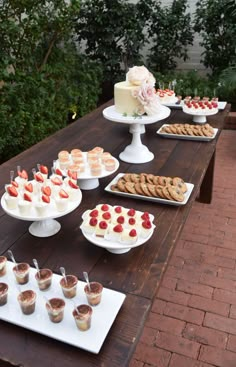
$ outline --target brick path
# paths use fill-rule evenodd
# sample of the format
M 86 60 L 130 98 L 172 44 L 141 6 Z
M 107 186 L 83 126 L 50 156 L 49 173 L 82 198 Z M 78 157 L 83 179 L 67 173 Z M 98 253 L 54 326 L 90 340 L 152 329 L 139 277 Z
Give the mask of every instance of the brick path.
M 236 131 L 224 130 L 218 142 L 217 147 L 213 202 L 209 205 L 195 202 L 193 206 L 183 231 L 170 260 L 164 275 L 135 353 L 129 367 L 236 367 Z

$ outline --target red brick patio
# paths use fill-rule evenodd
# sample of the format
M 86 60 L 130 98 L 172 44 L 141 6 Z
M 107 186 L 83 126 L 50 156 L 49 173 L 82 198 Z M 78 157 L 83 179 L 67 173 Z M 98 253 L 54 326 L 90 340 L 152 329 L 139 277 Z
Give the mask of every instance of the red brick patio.
M 214 187 L 214 194 L 212 204 L 208 205 L 195 202 L 178 243 L 172 255 L 164 275 L 135 353 L 129 367 L 236 367 L 236 131 L 224 129 L 218 142 L 217 148 Z

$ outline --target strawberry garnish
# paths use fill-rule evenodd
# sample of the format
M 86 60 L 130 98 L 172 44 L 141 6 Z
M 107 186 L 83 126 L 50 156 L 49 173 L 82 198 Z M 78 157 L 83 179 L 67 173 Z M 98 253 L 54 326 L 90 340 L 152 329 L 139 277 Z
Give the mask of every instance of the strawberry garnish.
M 135 216 L 136 211 L 132 208 L 130 209 L 129 210 L 127 213 L 129 216 Z
M 25 190 L 29 191 L 31 194 L 33 191 L 33 186 L 31 182 L 24 185 Z
M 117 219 L 117 221 L 118 223 L 123 224 L 125 220 L 124 216 L 119 216 Z
M 51 188 L 49 186 L 45 186 L 43 187 L 42 188 L 42 193 L 48 196 L 51 196 Z
M 22 171 L 18 171 L 18 174 L 21 178 L 28 179 L 28 175 L 27 171 L 23 169 Z
M 122 212 L 122 207 L 120 206 L 118 206 L 115 208 L 115 212 L 118 213 L 118 214 Z
M 17 182 L 13 180 L 12 179 L 11 183 L 14 187 L 18 188 L 19 186 Z
M 78 185 L 71 180 L 69 180 L 68 183 L 71 188 L 77 189 L 80 187 Z
M 58 175 L 63 176 L 63 175 L 60 169 L 58 168 L 56 168 L 55 173 Z
M 90 217 L 97 217 L 99 213 L 97 209 L 95 209 L 90 212 Z
M 39 182 L 43 183 L 44 181 L 44 179 L 41 173 L 39 172 L 37 172 L 34 176 L 35 180 L 38 182 Z
M 129 232 L 129 236 L 132 237 L 136 237 L 137 235 L 137 233 L 135 229 L 133 229 Z
M 101 208 L 102 211 L 108 211 L 109 210 L 109 206 L 107 204 L 103 204 Z
M 69 196 L 65 190 L 61 189 L 59 192 L 59 196 L 62 198 L 68 198 Z
M 102 219 L 109 220 L 111 219 L 111 214 L 109 212 L 104 212 L 106 213 L 103 213 L 102 217 L 104 218 Z
M 90 225 L 92 226 L 96 226 L 98 222 L 97 218 L 92 217 L 89 222 Z
M 77 172 L 69 170 L 68 171 L 67 173 L 69 177 L 75 180 L 77 180 L 78 177 Z
M 50 197 L 47 195 L 43 194 L 42 197 L 42 201 L 46 203 L 50 203 Z
M 115 231 L 113 232 L 121 233 L 123 230 L 123 228 L 121 224 L 116 225 L 113 229 Z
M 147 229 L 151 229 L 152 227 L 151 221 L 150 220 L 146 220 L 143 222 L 142 223 L 143 228 Z
M 9 186 L 8 185 L 7 190 L 10 196 L 17 197 L 18 195 L 18 193 L 15 187 L 13 186 Z
M 40 165 L 39 169 L 42 174 L 48 174 L 48 170 L 47 166 L 43 165 Z
M 28 193 L 24 193 L 24 197 L 23 195 L 24 199 L 25 200 L 31 202 L 32 202 L 32 198 L 31 197 Z
M 51 182 L 55 185 L 59 186 L 63 183 L 62 182 L 61 178 L 57 177 L 53 177 L 51 180 Z
M 107 221 L 103 221 L 99 222 L 99 227 L 102 229 L 106 229 L 108 226 L 106 222 Z

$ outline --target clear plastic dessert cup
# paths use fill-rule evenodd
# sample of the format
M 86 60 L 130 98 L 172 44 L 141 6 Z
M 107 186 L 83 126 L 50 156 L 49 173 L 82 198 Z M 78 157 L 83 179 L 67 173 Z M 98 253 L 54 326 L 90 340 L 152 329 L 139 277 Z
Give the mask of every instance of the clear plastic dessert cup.
M 29 280 L 29 275 L 30 267 L 28 263 L 19 263 L 13 267 L 13 271 L 15 275 L 16 280 L 18 284 L 26 284 Z
M 50 269 L 40 269 L 35 275 L 36 280 L 39 288 L 41 291 L 47 290 L 51 285 L 52 281 L 53 273 Z
M 103 289 L 103 285 L 101 283 L 97 282 L 90 282 L 90 290 L 87 284 L 85 285 L 84 289 L 87 299 L 88 303 L 92 306 L 97 306 L 101 301 L 102 293 Z
M 51 298 L 46 304 L 46 308 L 48 313 L 49 319 L 50 317 L 51 322 L 56 323 L 58 323 L 62 321 L 64 316 L 65 301 L 63 299 L 59 298 Z
M 4 276 L 6 273 L 7 268 L 6 266 L 7 262 L 7 258 L 4 256 L 0 256 L 0 277 Z
M 28 315 L 32 314 L 35 310 L 36 298 L 36 293 L 32 290 L 26 290 L 19 293 L 19 294 L 17 298 L 21 308 L 23 314 Z
M 91 319 L 93 310 L 92 310 L 91 306 L 84 304 L 77 306 L 73 311 L 72 313 L 76 324 L 77 328 L 82 331 L 87 331 L 91 326 Z
M 0 286 L 0 306 L 2 306 L 6 304 L 7 303 L 8 295 L 8 285 L 6 283 L 2 283 L 1 281 Z
M 64 277 L 60 280 L 60 284 L 64 295 L 66 298 L 72 298 L 76 296 L 78 279 L 76 276 L 72 275 L 66 275 L 66 277 Z

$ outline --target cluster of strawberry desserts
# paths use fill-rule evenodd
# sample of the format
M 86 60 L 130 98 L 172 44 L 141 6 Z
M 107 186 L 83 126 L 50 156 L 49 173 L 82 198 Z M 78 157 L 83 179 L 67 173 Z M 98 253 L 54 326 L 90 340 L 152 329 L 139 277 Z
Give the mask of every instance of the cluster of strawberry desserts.
M 111 172 L 115 170 L 116 166 L 116 162 L 113 156 L 108 152 L 104 152 L 104 149 L 101 147 L 95 147 L 87 152 L 85 152 L 76 148 L 71 150 L 70 152 L 65 150 L 59 152 L 58 155 L 57 167 L 65 173 L 71 172 L 75 172 L 78 177 L 83 177 L 83 175 L 100 176 L 105 172 Z
M 170 103 L 175 103 L 176 101 L 176 96 L 174 91 L 170 89 L 157 89 L 157 91 L 156 92 L 159 98 L 161 103 L 165 104 Z
M 17 167 L 17 175 L 15 178 L 11 177 L 10 183 L 5 186 L 6 193 L 5 193 L 4 198 L 7 209 L 18 211 L 21 216 L 34 216 L 36 215 L 40 217 L 47 215 L 50 209 L 61 212 L 66 211 L 70 202 L 79 200 L 81 196 L 81 192 L 76 180 L 72 177 L 64 179 L 60 171 L 55 172 L 49 176 L 49 172 L 47 166 L 40 164 L 38 164 L 37 170 L 33 168 L 33 179 L 29 180 L 28 172 Z
M 83 222 L 80 228 L 87 234 L 110 241 L 127 244 L 135 244 L 140 239 L 148 238 L 153 231 L 154 227 L 153 221 L 153 217 L 150 213 L 138 211 L 132 208 L 128 209 L 121 206 L 111 206 L 107 204 L 99 204 L 94 209 L 86 211 L 82 216 Z
M 203 99 L 200 99 L 200 97 L 194 97 L 193 99 L 190 97 L 186 97 L 184 101 L 183 110 L 183 111 L 188 113 L 188 112 L 196 114 L 213 113 L 211 114 L 218 112 L 218 104 L 217 99 L 213 99 L 210 101 L 208 97 L 204 97 Z

